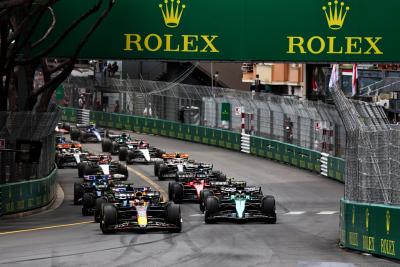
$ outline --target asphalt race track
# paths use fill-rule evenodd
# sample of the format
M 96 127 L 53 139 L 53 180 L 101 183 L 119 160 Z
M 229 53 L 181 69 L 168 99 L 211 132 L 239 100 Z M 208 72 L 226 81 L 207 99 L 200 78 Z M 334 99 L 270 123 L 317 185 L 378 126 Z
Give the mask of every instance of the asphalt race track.
M 231 176 L 245 179 L 251 184 L 262 185 L 264 193 L 274 195 L 277 201 L 278 221 L 276 225 L 258 224 L 240 224 L 222 223 L 207 226 L 197 204 L 182 204 L 183 230 L 180 234 L 158 233 L 120 233 L 113 235 L 103 235 L 97 223 L 91 222 L 94 218 L 81 216 L 81 206 L 73 206 L 73 183 L 79 180 L 76 169 L 63 169 L 59 171 L 59 182 L 65 194 L 64 202 L 57 209 L 19 219 L 0 219 L 0 266 L 7 266 L 188 266 L 316 266 L 320 267 L 375 266 L 398 266 L 396 262 L 341 249 L 338 245 L 339 201 L 343 194 L 344 185 L 309 172 L 300 170 L 274 162 L 239 153 L 217 148 L 159 137 L 133 134 L 134 137 L 144 137 L 153 145 L 172 152 L 188 152 L 193 159 L 214 163 L 214 168 L 219 169 Z M 130 180 L 139 186 L 157 183 L 166 192 L 168 181 L 159 182 L 153 175 L 153 165 L 130 165 Z M 84 146 L 94 152 L 101 152 L 100 144 L 88 144 Z

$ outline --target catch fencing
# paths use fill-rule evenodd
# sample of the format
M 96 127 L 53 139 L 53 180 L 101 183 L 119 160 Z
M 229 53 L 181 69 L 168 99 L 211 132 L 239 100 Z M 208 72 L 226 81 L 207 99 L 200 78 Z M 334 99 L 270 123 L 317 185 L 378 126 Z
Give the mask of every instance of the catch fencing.
M 64 84 L 68 101 L 70 107 L 77 107 L 78 88 L 85 88 L 89 95 L 86 108 L 93 110 L 123 113 L 131 115 L 148 117 L 208 127 L 224 129 L 241 132 L 241 113 L 253 114 L 254 135 L 292 144 L 330 154 L 341 158 L 345 155 L 346 137 L 346 132 L 338 112 L 334 106 L 320 102 L 300 100 L 294 98 L 262 93 L 255 93 L 217 87 L 187 85 L 186 84 L 128 79 L 104 79 L 97 80 L 80 77 L 70 77 Z M 373 104 L 353 101 L 363 120 L 382 121 L 383 113 L 382 108 Z M 226 103 L 230 103 L 229 121 L 224 121 L 221 115 L 223 107 Z M 97 108 L 95 102 L 99 100 L 103 102 L 105 95 L 108 101 Z M 115 108 L 118 100 L 119 107 Z
M 0 112 L 0 139 L 5 139 L 5 150 L 0 150 L 0 184 L 13 183 L 24 181 L 33 180 L 48 176 L 54 170 L 55 148 L 55 141 L 54 130 L 61 116 L 61 112 L 59 109 L 53 112 L 40 113 L 28 112 Z M 36 141 L 41 142 L 41 151 L 39 159 L 34 159 L 38 163 L 29 163 L 17 160 L 17 149 L 22 150 L 25 148 L 23 147 L 18 148 L 16 145 L 22 141 Z

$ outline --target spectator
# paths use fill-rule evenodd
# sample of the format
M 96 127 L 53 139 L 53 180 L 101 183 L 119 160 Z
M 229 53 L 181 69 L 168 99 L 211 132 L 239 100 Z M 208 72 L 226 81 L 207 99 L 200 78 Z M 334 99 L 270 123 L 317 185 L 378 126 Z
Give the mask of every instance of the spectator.
M 96 110 L 98 111 L 102 111 L 102 106 L 99 100 L 97 100 L 96 103 Z
M 117 99 L 114 111 L 114 113 L 119 113 L 120 107 L 119 106 L 119 102 Z
M 79 97 L 78 101 L 78 105 L 80 109 L 84 109 L 85 107 L 85 99 L 83 94 L 82 93 Z
M 117 64 L 117 62 L 114 62 L 111 67 L 111 71 L 113 75 L 114 76 L 116 72 L 117 72 L 119 68 Z
M 108 63 L 107 68 L 108 74 L 109 72 L 109 77 L 112 77 L 112 67 L 111 63 Z

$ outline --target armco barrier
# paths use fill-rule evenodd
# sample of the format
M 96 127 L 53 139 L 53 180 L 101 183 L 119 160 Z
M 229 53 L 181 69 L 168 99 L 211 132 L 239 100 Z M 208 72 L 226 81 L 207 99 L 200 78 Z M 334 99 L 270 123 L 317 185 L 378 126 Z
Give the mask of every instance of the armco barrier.
M 122 130 L 132 130 L 139 133 L 152 134 L 188 141 L 225 148 L 237 151 L 241 151 L 241 134 L 225 130 L 204 127 L 184 124 L 175 122 L 128 115 L 95 111 L 90 111 L 90 120 L 95 123 L 100 127 L 112 128 Z M 289 164 L 296 167 L 319 173 L 321 166 L 320 160 L 321 156 L 320 152 L 277 141 L 259 137 L 251 136 L 250 141 L 250 153 L 254 155 Z M 328 174 L 330 178 L 343 182 L 344 172 L 344 160 L 339 158 L 329 157 L 328 164 L 330 167 Z M 63 120 L 74 123 L 76 120 L 77 110 L 70 108 L 64 108 L 63 116 Z
M 40 179 L 8 184 L 0 185 L 1 206 L 0 208 L 1 212 L 0 215 L 9 214 L 26 211 L 42 207 L 48 204 L 52 201 L 55 196 L 56 192 L 56 184 L 57 168 L 53 168 L 55 169 L 46 177 Z
M 391 258 L 400 259 L 400 231 L 398 223 L 400 220 L 400 207 L 396 207 L 384 205 L 368 204 L 359 203 L 341 200 L 341 214 L 340 239 L 341 245 L 347 248 L 354 249 Z

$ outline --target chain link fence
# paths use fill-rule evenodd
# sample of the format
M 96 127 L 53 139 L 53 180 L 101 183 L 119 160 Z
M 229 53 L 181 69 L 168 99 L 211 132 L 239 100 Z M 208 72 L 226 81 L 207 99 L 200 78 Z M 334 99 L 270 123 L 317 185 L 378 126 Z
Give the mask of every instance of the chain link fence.
M 118 102 L 120 106 L 117 112 L 181 122 L 212 127 L 229 129 L 235 131 L 241 131 L 241 113 L 243 112 L 254 115 L 254 135 L 290 143 L 341 157 L 345 156 L 346 132 L 341 119 L 335 107 L 326 103 L 303 100 L 269 94 L 248 92 L 218 87 L 200 86 L 154 81 L 147 81 L 131 79 L 102 79 L 96 80 L 80 77 L 70 77 L 65 84 L 66 94 L 69 99 L 70 107 L 77 103 L 78 89 L 85 88 L 91 95 L 87 107 L 95 109 L 95 102 L 100 99 L 100 92 L 113 100 L 108 99 L 106 105 L 102 105 L 101 110 L 112 112 L 116 111 L 114 103 Z M 353 101 L 363 120 L 373 120 L 375 124 L 384 125 L 386 117 L 381 107 L 368 103 Z M 221 121 L 222 103 L 230 103 L 231 120 L 227 122 Z
M 58 109 L 53 112 L 42 113 L 22 112 L 13 113 L 9 112 L 0 112 L 0 139 L 5 139 L 5 150 L 0 150 L 0 184 L 18 182 L 46 177 L 54 169 L 55 147 L 55 139 L 54 130 L 61 116 L 61 110 Z M 41 151 L 39 159 L 32 159 L 39 163 L 28 163 L 17 160 L 18 156 L 16 150 L 23 150 L 16 145 L 22 141 L 37 141 L 41 143 Z

